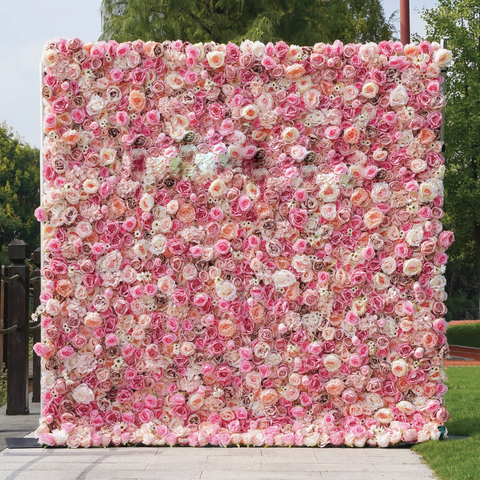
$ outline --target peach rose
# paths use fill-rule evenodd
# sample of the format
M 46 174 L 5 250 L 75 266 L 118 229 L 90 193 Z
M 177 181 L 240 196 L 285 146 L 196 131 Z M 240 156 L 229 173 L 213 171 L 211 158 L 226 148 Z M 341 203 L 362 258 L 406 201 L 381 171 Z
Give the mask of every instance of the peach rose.
M 263 305 L 258 303 L 255 304 L 251 306 L 249 311 L 250 315 L 254 321 L 258 322 L 264 319 L 265 310 Z
M 218 326 L 219 334 L 224 337 L 229 337 L 233 336 L 236 330 L 236 326 L 235 325 L 232 321 L 227 319 L 224 319 L 220 321 Z
M 278 400 L 278 396 L 277 392 L 273 389 L 267 389 L 262 391 L 260 395 L 260 399 L 261 403 L 265 406 L 271 406 L 275 404 Z
M 181 222 L 188 223 L 193 222 L 195 219 L 195 209 L 189 204 L 183 204 L 179 209 L 177 213 L 177 217 Z
M 129 106 L 136 112 L 141 112 L 144 108 L 146 103 L 146 99 L 144 94 L 136 90 L 134 90 L 130 92 L 129 99 Z
M 384 218 L 384 214 L 378 209 L 376 208 L 372 208 L 365 214 L 364 218 L 364 222 L 368 229 L 373 229 L 379 226 L 382 222 Z
M 294 79 L 299 79 L 304 76 L 306 72 L 305 69 L 302 64 L 294 64 L 289 66 L 288 66 L 285 73 L 287 77 L 287 78 Z
M 360 132 L 355 126 L 351 126 L 344 131 L 343 137 L 346 143 L 353 144 L 357 144 L 360 139 Z

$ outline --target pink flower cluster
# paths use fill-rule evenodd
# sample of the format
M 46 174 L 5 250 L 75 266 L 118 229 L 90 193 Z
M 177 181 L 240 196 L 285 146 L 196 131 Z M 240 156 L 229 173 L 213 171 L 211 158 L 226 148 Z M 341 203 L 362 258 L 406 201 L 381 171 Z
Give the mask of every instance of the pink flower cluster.
M 161 445 L 379 445 L 435 439 L 449 415 L 444 407 L 445 307 L 445 250 L 453 241 L 453 233 L 441 229 L 444 163 L 440 133 L 443 103 L 441 70 L 452 56 L 435 43 L 402 46 L 399 42 L 299 46 L 245 41 L 240 46 L 175 42 L 86 43 L 73 39 L 47 43 L 44 52 L 44 195 L 36 217 L 43 222 L 43 246 L 42 341 L 34 350 L 43 357 L 41 444 L 87 446 L 134 443 Z

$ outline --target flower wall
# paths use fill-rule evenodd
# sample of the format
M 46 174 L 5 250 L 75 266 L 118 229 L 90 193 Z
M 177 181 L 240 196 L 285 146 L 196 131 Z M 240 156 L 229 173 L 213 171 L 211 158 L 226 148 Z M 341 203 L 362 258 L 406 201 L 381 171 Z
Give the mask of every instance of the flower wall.
M 245 41 L 241 46 L 174 42 L 86 43 L 73 39 L 47 43 L 43 55 L 44 140 L 43 197 L 35 215 L 43 224 L 42 342 L 34 350 L 43 357 L 41 442 L 48 445 L 91 446 L 143 443 L 149 445 L 379 445 L 435 439 L 449 415 L 444 407 L 445 310 L 445 250 L 453 241 L 453 233 L 441 229 L 444 163 L 440 133 L 443 101 L 441 71 L 452 55 L 434 42 L 403 46 L 397 42 L 303 47 Z

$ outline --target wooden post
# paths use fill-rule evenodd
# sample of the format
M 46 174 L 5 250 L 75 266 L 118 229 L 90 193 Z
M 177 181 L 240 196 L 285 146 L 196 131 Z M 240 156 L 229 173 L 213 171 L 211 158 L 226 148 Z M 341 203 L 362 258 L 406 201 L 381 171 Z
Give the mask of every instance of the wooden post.
M 41 282 L 40 276 L 41 272 L 40 268 L 41 262 L 41 251 L 38 247 L 33 254 L 33 262 L 36 267 L 33 273 L 34 282 L 33 285 L 33 308 L 34 312 L 40 304 Z M 41 361 L 39 355 L 33 354 L 33 387 L 32 402 L 36 403 L 40 403 L 40 389 L 41 367 Z M 33 333 L 33 344 L 37 343 L 41 341 L 41 329 L 35 329 Z
M 19 279 L 9 284 L 7 290 L 8 302 L 6 319 L 8 327 L 18 324 L 18 329 L 5 337 L 8 344 L 7 356 L 8 360 L 7 381 L 7 415 L 24 415 L 29 414 L 28 380 L 29 374 L 28 370 L 29 332 L 29 267 L 25 264 L 25 260 L 29 255 L 29 245 L 22 240 L 13 240 L 8 247 L 8 255 L 12 264 L 6 268 L 7 276 L 19 275 Z

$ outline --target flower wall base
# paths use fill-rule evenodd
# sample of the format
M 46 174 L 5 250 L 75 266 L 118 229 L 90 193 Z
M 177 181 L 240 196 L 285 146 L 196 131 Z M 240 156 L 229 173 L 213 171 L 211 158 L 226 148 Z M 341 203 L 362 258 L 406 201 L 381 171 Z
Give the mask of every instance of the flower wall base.
M 452 55 L 434 42 L 403 46 L 397 42 L 303 47 L 245 41 L 241 46 L 174 42 L 86 43 L 73 39 L 47 43 L 43 56 L 44 139 L 43 196 L 35 215 L 43 224 L 42 342 L 34 347 L 42 358 L 42 422 L 37 432 L 40 442 L 47 445 L 98 446 L 142 443 L 148 445 L 379 445 L 436 439 L 449 416 L 444 407 L 445 307 L 445 250 L 453 241 L 453 233 L 441 230 L 444 162 L 440 134 L 443 101 L 441 71 Z

